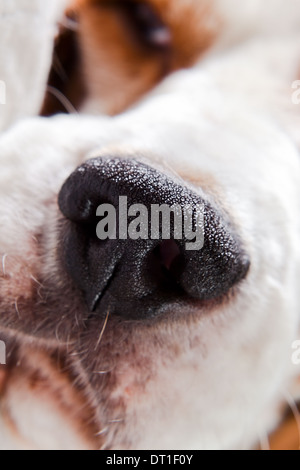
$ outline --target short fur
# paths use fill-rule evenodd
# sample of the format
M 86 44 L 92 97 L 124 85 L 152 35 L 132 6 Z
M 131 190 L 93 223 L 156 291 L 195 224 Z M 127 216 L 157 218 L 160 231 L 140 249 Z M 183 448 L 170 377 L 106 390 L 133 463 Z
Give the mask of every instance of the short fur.
M 299 108 L 291 103 L 291 82 L 297 78 L 300 61 L 299 36 L 300 10 L 298 1 L 292 0 L 288 13 L 284 1 L 256 2 L 256 11 L 247 0 L 241 11 L 234 0 L 213 3 L 217 16 L 224 20 L 224 33 L 203 61 L 166 79 L 134 109 L 114 118 L 84 115 L 26 118 L 2 134 L 0 141 L 1 172 L 0 243 L 0 338 L 7 342 L 7 365 L 0 368 L 0 448 L 201 449 L 253 448 L 278 425 L 283 415 L 289 391 L 295 385 L 299 370 L 291 363 L 292 343 L 299 336 L 299 307 L 300 163 L 295 129 L 299 128 Z M 141 154 L 149 164 L 173 173 L 197 191 L 205 191 L 226 209 L 237 227 L 251 259 L 251 269 L 247 278 L 231 293 L 230 301 L 208 310 L 176 309 L 158 319 L 141 322 L 122 322 L 118 318 L 90 316 L 81 296 L 63 269 L 58 249 L 65 222 L 58 208 L 57 196 L 64 181 L 78 165 L 90 158 L 107 154 L 127 158 Z M 7 105 L 4 122 L 9 123 L 15 106 Z M 181 0 L 183 7 L 191 8 L 193 1 Z M 48 45 L 44 50 L 50 67 L 50 49 Z M 29 86 L 27 92 L 36 96 L 36 91 Z M 18 54 L 17 45 L 9 54 Z M 82 109 L 90 109 L 88 99 Z M 265 14 L 271 4 L 270 16 Z

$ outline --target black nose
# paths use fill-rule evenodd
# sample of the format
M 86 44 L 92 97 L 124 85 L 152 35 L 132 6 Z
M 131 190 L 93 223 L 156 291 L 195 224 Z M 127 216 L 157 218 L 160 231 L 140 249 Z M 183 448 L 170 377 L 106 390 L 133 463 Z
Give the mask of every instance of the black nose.
M 62 261 L 67 272 L 84 295 L 90 311 L 114 314 L 126 318 L 148 318 L 162 312 L 173 303 L 196 301 L 205 301 L 222 298 L 236 284 L 246 276 L 250 264 L 239 238 L 227 217 L 201 196 L 179 182 L 146 165 L 133 160 L 98 158 L 89 161 L 77 169 L 64 184 L 59 195 L 59 205 L 62 213 L 69 220 L 62 237 Z

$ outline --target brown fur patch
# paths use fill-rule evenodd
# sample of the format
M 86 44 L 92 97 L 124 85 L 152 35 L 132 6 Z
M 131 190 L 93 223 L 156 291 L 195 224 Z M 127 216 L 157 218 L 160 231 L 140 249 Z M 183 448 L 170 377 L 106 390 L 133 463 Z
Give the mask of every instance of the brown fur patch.
M 50 85 L 56 87 L 75 105 L 81 102 L 86 92 L 92 111 L 100 111 L 113 115 L 120 113 L 134 103 L 163 79 L 169 73 L 193 65 L 214 42 L 217 32 L 219 21 L 207 0 L 178 2 L 167 0 L 130 0 L 131 4 L 135 2 L 150 5 L 162 24 L 169 29 L 171 41 L 164 47 L 152 47 L 141 40 L 124 14 L 124 5 L 130 1 L 124 0 L 75 0 L 67 14 L 78 22 L 76 44 L 80 57 L 80 69 L 70 62 L 70 53 L 66 61 L 65 52 L 61 55 L 57 49 L 54 57 L 59 57 L 61 69 L 65 67 L 69 80 L 63 84 L 53 80 L 53 70 L 50 75 Z M 43 110 L 43 114 L 54 114 L 53 98 L 48 98 Z M 72 42 L 74 46 L 74 32 L 67 34 L 63 32 L 62 37 L 73 37 Z M 58 40 L 59 45 L 63 40 Z
M 300 450 L 300 434 L 299 423 L 294 416 L 289 415 L 289 416 L 275 432 L 271 435 L 270 440 L 270 450 Z
M 1 396 L 2 391 L 5 385 L 5 382 L 7 375 L 6 371 L 4 366 L 0 365 L 0 396 Z
M 36 281 L 34 276 L 37 268 L 33 269 L 28 262 L 23 259 L 18 259 L 14 256 L 8 255 L 5 259 L 5 270 L 0 277 L 0 285 L 1 299 L 5 299 L 14 302 L 21 298 L 31 298 L 33 293 L 33 285 Z

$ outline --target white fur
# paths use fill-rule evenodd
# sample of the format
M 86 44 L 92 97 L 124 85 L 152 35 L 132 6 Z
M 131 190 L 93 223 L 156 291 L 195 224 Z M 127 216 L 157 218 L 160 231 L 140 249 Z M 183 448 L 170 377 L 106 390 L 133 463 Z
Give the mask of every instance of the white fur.
M 56 22 L 63 12 L 65 0 L 53 0 L 45 2 L 44 0 L 1 0 L 0 9 L 0 80 L 6 83 L 6 106 L 0 105 L 0 131 L 18 120 L 30 115 L 35 115 L 39 112 L 45 89 L 45 85 L 51 62 L 53 43 L 57 30 Z
M 277 37 L 299 30 L 300 25 L 299 10 L 300 4 L 299 0 L 289 0 L 287 3 L 282 0 L 248 0 L 238 3 L 237 0 L 214 0 L 217 9 L 221 16 L 223 25 L 221 42 L 218 46 L 224 48 L 253 36 L 268 37 Z
M 283 20 L 282 34 L 299 23 L 300 13 L 287 16 L 285 4 L 278 1 L 278 16 L 270 18 L 267 29 L 273 32 L 269 38 L 247 43 L 227 55 L 215 56 L 197 69 L 179 73 L 167 80 L 137 108 L 115 119 L 83 116 L 62 117 L 46 120 L 38 118 L 26 120 L 3 135 L 0 141 L 0 156 L 3 169 L 0 174 L 0 257 L 6 254 L 33 268 L 41 262 L 30 244 L 36 232 L 50 232 L 50 223 L 57 218 L 56 206 L 45 206 L 47 201 L 55 198 L 63 182 L 75 167 L 93 154 L 100 155 L 111 149 L 126 153 L 136 150 L 142 154 L 155 156 L 164 166 L 196 184 L 205 174 L 213 177 L 223 202 L 237 224 L 251 258 L 252 267 L 249 275 L 231 304 L 204 317 L 200 314 L 196 321 L 163 324 L 148 330 L 147 337 L 139 337 L 139 328 L 132 340 L 135 344 L 137 358 L 147 355 L 155 362 L 157 375 L 132 397 L 126 398 L 125 424 L 116 435 L 107 430 L 106 441 L 113 448 L 120 448 L 129 435 L 132 448 L 220 449 L 249 448 L 278 423 L 281 403 L 298 372 L 291 363 L 292 343 L 299 335 L 299 307 L 298 292 L 300 257 L 300 163 L 293 130 L 300 111 L 290 101 L 290 85 L 296 77 L 298 35 L 284 39 L 279 36 L 277 25 Z M 118 365 L 118 380 L 111 392 L 114 398 L 124 397 L 126 389 L 136 385 L 138 372 L 134 363 Z M 164 346 L 170 342 L 180 348 L 180 354 L 171 359 L 163 357 Z M 40 268 L 46 273 L 55 268 L 50 261 Z M 41 448 L 53 447 L 53 442 L 41 441 Z M 29 429 L 37 423 L 27 415 Z M 163 346 L 153 350 L 152 339 Z M 266 22 L 267 6 L 260 18 Z M 282 45 L 279 61 L 278 42 Z

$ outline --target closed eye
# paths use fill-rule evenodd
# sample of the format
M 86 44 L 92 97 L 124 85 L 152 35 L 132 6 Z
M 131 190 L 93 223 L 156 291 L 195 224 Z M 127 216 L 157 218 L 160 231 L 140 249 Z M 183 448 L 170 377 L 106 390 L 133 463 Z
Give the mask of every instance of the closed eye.
M 149 3 L 141 1 L 131 0 L 114 0 L 111 5 L 118 8 L 126 21 L 130 30 L 136 37 L 140 44 L 156 49 L 163 49 L 167 48 L 171 45 L 172 39 L 171 31 L 168 27 L 162 20 L 159 15 Z

